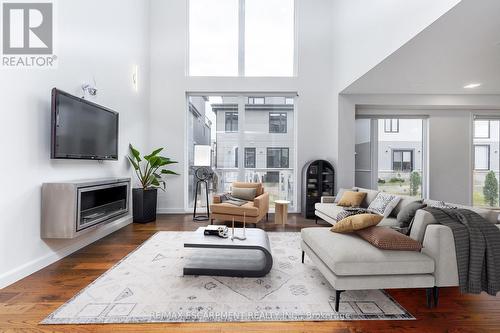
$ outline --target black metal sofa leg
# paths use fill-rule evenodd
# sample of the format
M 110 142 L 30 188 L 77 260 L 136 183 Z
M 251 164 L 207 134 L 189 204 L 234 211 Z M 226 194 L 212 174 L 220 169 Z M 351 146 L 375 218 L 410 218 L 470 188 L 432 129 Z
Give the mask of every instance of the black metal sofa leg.
M 433 295 L 434 307 L 437 307 L 438 306 L 439 292 L 439 287 L 435 286 L 433 289 Z
M 305 256 L 305 252 L 303 250 L 302 252 L 302 263 L 304 263 Z
M 344 290 L 336 290 L 335 308 L 335 311 L 338 312 L 339 312 L 340 297 L 342 292 L 344 292 Z
M 426 304 L 428 308 L 432 308 L 432 298 L 433 288 L 427 288 L 426 291 Z

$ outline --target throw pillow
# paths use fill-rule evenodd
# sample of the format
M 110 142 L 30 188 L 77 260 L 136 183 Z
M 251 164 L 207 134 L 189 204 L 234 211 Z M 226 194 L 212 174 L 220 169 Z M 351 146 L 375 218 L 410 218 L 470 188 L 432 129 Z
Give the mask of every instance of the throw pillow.
M 336 221 L 340 221 L 350 216 L 362 214 L 367 214 L 371 213 L 371 212 L 364 208 L 359 208 L 345 207 L 340 213 L 339 212 L 335 218 Z
M 335 197 L 334 203 L 337 204 L 340 200 L 345 192 L 348 191 L 358 192 L 358 190 L 356 189 L 349 190 L 349 189 L 340 188 L 336 196 Z
M 347 207 L 359 207 L 363 201 L 366 195 L 367 194 L 363 192 L 345 191 L 340 200 L 337 204 L 338 206 Z
M 356 215 L 350 216 L 336 223 L 331 229 L 331 231 L 339 233 L 348 233 L 363 229 L 368 227 L 377 225 L 383 218 L 382 216 L 375 214 L 360 214 Z
M 422 249 L 422 245 L 415 240 L 405 235 L 390 228 L 384 227 L 375 226 L 364 229 L 355 232 L 362 238 L 378 248 L 386 250 L 413 251 L 419 251 Z
M 415 201 L 408 204 L 402 208 L 401 209 L 397 216 L 397 220 L 400 228 L 405 228 L 409 227 L 411 223 L 414 218 L 417 211 L 418 210 L 426 207 L 427 205 L 422 202 L 424 201 Z
M 368 209 L 373 212 L 384 216 L 385 217 L 389 216 L 392 211 L 397 205 L 401 199 L 401 197 L 381 192 L 380 192 L 374 200 L 369 205 Z
M 232 196 L 236 198 L 248 201 L 252 201 L 255 199 L 256 195 L 256 188 L 241 188 L 233 187 L 232 190 Z

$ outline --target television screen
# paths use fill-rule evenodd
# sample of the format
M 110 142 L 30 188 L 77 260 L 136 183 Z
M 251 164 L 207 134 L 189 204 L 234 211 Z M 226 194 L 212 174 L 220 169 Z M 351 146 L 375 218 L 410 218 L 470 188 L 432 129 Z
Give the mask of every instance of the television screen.
M 52 92 L 52 142 L 51 157 L 54 159 L 84 159 L 107 160 L 116 160 L 118 157 L 118 134 L 119 118 L 118 113 L 104 107 L 54 88 Z

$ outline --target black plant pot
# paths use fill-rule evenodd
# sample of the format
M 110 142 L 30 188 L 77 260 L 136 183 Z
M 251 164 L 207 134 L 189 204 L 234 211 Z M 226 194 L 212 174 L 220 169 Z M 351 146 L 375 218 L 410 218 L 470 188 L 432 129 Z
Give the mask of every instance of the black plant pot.
M 145 190 L 141 188 L 133 188 L 133 221 L 136 223 L 145 223 L 152 222 L 156 220 L 157 205 L 157 189 L 149 189 Z

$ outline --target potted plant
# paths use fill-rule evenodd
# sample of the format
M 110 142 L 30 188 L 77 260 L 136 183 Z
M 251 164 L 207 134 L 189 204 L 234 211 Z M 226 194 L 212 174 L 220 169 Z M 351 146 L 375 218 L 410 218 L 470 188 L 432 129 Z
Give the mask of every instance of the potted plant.
M 151 154 L 141 157 L 139 151 L 130 144 L 130 155 L 127 157 L 134 169 L 141 184 L 141 188 L 133 188 L 133 220 L 137 223 L 144 223 L 151 222 L 156 220 L 157 202 L 157 191 L 159 187 L 162 191 L 166 189 L 166 183 L 162 176 L 165 175 L 179 175 L 176 172 L 166 169 L 166 166 L 177 163 L 169 158 L 159 155 L 163 148 L 156 149 Z

